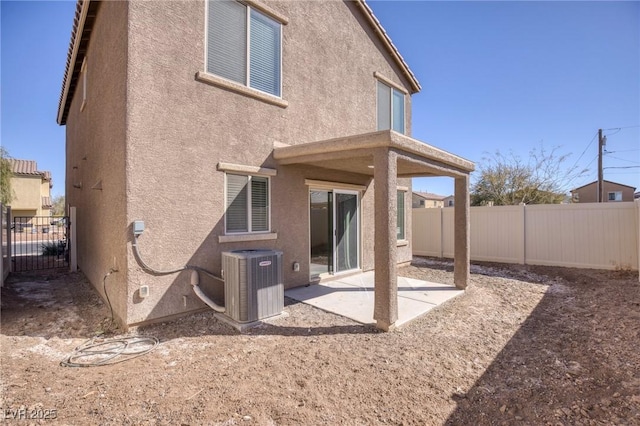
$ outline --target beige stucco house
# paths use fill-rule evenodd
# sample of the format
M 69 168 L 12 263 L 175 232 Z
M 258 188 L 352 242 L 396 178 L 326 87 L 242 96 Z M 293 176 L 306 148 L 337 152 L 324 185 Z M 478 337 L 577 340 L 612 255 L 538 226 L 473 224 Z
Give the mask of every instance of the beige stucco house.
M 38 171 L 36 161 L 30 160 L 10 159 L 13 175 L 11 179 L 11 187 L 13 195 L 11 203 L 13 217 L 23 217 L 28 218 L 36 216 L 50 216 L 52 207 L 50 191 L 53 185 L 50 171 Z M 25 220 L 24 223 L 29 223 L 29 220 Z
M 603 181 L 602 196 L 602 202 L 611 202 L 634 201 L 634 195 L 635 187 L 634 187 L 605 180 Z M 572 198 L 572 202 L 577 203 L 594 203 L 598 202 L 598 180 L 571 190 Z
M 365 1 L 173 1 L 95 2 L 79 1 L 57 119 L 67 129 L 67 203 L 77 209 L 78 265 L 101 293 L 103 277 L 111 271 L 106 287 L 117 318 L 123 324 L 133 325 L 197 311 L 206 307 L 192 292 L 189 273 L 149 274 L 132 251 L 134 220 L 144 220 L 145 231 L 137 240 L 141 254 L 154 268 L 165 269 L 190 264 L 220 275 L 223 251 L 250 248 L 276 249 L 283 252 L 284 286 L 289 288 L 375 268 L 375 319 L 380 329 L 391 329 L 397 318 L 396 266 L 411 261 L 411 176 L 442 176 L 456 179 L 456 284 L 465 288 L 469 277 L 468 188 L 472 162 L 411 138 L 411 95 L 421 87 Z M 214 278 L 203 284 L 210 298 L 221 302 L 223 287 Z M 140 297 L 143 286 L 149 289 L 148 297 Z M 334 226 L 333 237 L 326 231 Z
M 412 208 L 440 208 L 444 206 L 444 202 L 445 196 L 440 195 L 432 193 L 414 191 L 412 194 Z

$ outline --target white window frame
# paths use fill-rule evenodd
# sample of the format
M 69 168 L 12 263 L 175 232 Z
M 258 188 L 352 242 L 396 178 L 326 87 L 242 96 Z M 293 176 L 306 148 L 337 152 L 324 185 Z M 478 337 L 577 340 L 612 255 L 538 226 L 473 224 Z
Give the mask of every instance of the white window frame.
M 622 200 L 622 191 L 609 191 L 608 194 L 607 201 L 610 202 L 621 202 Z M 614 197 L 614 199 L 611 199 L 611 195 L 615 196 Z
M 388 130 L 386 129 L 379 129 L 378 118 L 379 107 L 378 102 L 378 92 L 379 88 L 378 84 L 381 84 L 385 86 L 390 90 L 389 121 L 390 125 L 389 130 L 394 130 L 394 111 L 393 107 L 394 99 L 394 93 L 402 94 L 403 104 L 402 131 L 401 134 L 406 134 L 406 93 L 391 85 L 386 81 L 380 78 L 376 79 L 376 129 L 380 131 L 383 130 Z
M 286 18 L 278 16 L 274 12 L 269 13 L 261 7 L 255 7 L 252 1 L 240 2 L 246 9 L 246 26 L 247 30 L 246 39 L 246 71 L 244 84 L 228 79 L 208 71 L 208 42 L 209 2 L 217 0 L 207 0 L 205 4 L 204 59 L 204 67 L 205 73 L 209 74 L 228 82 L 232 85 L 239 84 L 251 90 L 281 99 L 282 99 L 283 83 L 283 27 L 287 22 Z M 280 49 L 279 62 L 279 93 L 278 95 L 263 91 L 259 89 L 250 86 L 250 77 L 251 59 L 250 55 L 251 29 L 251 13 L 252 9 L 280 26 L 280 36 L 279 45 Z
M 406 234 L 407 228 L 407 215 L 406 200 L 408 191 L 404 189 L 397 189 L 397 198 L 399 193 L 403 193 L 403 212 L 404 214 L 402 220 L 402 238 L 397 238 L 398 241 L 402 241 L 406 240 L 407 232 Z M 398 229 L 399 214 L 397 214 L 396 226 L 396 230 Z M 399 210 L 397 205 L 396 207 L 396 212 Z M 399 233 L 396 231 L 396 235 Z
M 271 188 L 271 179 L 269 175 L 263 174 L 251 174 L 239 172 L 225 172 L 224 177 L 224 227 L 225 235 L 238 235 L 261 234 L 267 234 L 271 233 L 271 198 L 272 193 Z M 247 200 L 247 231 L 227 231 L 227 217 L 228 201 L 227 197 L 228 189 L 228 184 L 227 175 L 229 174 L 248 177 Z M 267 230 L 255 231 L 252 230 L 252 197 L 250 185 L 252 177 L 259 177 L 267 179 L 267 189 L 268 193 L 267 202 L 268 206 L 267 210 L 268 218 Z

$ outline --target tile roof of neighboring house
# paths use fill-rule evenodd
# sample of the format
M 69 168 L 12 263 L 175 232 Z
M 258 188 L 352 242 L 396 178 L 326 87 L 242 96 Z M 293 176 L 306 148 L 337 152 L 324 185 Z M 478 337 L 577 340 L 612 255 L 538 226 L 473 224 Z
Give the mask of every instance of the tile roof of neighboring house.
M 100 2 L 95 0 L 77 0 L 76 9 L 66 63 L 58 109 L 57 123 L 61 125 L 66 124 L 67 116 L 80 73 L 80 69 L 85 56 L 92 29 Z M 401 69 L 410 84 L 411 93 L 418 93 L 421 89 L 420 84 L 382 26 L 365 0 L 354 0 L 360 8 L 382 42 L 388 52 Z
M 594 181 L 589 183 L 573 189 L 569 191 L 572 192 L 577 191 L 588 186 L 595 184 L 597 184 L 598 181 Z M 610 184 L 622 186 L 626 187 L 631 188 L 635 191 L 636 188 L 631 186 L 619 183 L 606 180 L 603 180 L 603 182 L 606 182 Z
M 436 194 L 425 192 L 420 192 L 414 191 L 413 194 L 417 195 L 422 198 L 430 200 L 435 200 L 439 201 L 443 200 L 448 197 Z
M 12 173 L 20 175 L 27 175 L 42 176 L 45 181 L 51 180 L 51 173 L 48 171 L 37 171 L 37 161 L 31 160 L 9 159 L 12 166 Z
M 41 173 L 37 169 L 37 165 L 36 161 L 30 160 L 9 159 L 11 164 L 13 173 L 18 174 L 40 175 Z
M 45 208 L 51 208 L 52 206 L 52 202 L 50 197 L 43 196 L 42 199 L 42 206 Z

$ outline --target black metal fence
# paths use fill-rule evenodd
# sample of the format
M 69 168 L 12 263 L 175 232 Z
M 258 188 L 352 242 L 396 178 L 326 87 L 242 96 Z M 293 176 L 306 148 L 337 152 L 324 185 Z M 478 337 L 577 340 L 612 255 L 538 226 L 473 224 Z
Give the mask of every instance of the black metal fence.
M 14 217 L 11 225 L 12 231 L 12 271 L 17 272 L 60 268 L 69 266 L 69 248 L 68 233 L 69 222 L 68 217 L 46 216 L 26 216 L 24 217 Z

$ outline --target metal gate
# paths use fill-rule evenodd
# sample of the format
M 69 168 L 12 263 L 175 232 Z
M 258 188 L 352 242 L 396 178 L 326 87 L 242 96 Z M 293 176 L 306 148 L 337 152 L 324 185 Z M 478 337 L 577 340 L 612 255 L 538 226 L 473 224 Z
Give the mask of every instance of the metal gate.
M 12 233 L 12 271 L 17 272 L 60 268 L 69 266 L 69 221 L 68 217 L 48 216 L 27 216 L 25 217 L 14 217 L 11 225 Z

